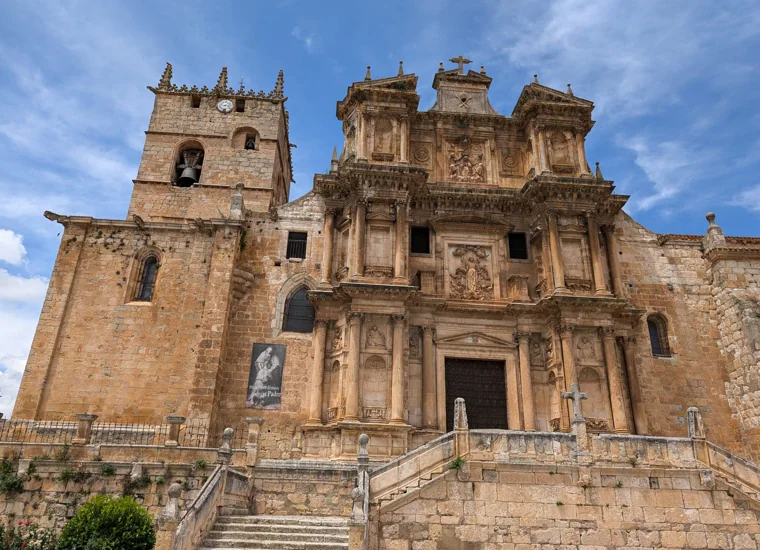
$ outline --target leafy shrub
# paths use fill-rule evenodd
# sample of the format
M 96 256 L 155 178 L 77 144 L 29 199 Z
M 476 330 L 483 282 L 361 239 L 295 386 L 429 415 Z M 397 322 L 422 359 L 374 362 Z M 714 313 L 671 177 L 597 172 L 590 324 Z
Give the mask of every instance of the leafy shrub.
M 108 495 L 98 495 L 80 507 L 76 514 L 63 528 L 56 550 L 151 550 L 157 542 L 151 516 L 130 496 L 118 498 Z
M 465 459 L 463 457 L 459 456 L 452 461 L 448 469 L 459 470 L 463 467 L 465 463 Z
M 115 476 L 116 474 L 116 469 L 114 465 L 110 464 L 105 464 L 101 466 L 101 475 L 107 477 Z
M 18 550 L 22 549 L 33 550 L 54 550 L 56 543 L 56 536 L 53 530 L 42 528 L 35 524 L 28 522 L 19 521 L 15 528 L 6 528 L 0 525 L 0 550 Z
M 15 474 L 15 466 L 13 462 L 4 458 L 0 466 L 0 493 L 8 495 L 22 492 L 24 487 L 23 484 L 23 479 Z
M 128 475 L 123 490 L 123 495 L 133 495 L 136 490 L 142 489 L 148 487 L 151 483 L 151 477 L 144 473 L 139 477 L 133 479 Z

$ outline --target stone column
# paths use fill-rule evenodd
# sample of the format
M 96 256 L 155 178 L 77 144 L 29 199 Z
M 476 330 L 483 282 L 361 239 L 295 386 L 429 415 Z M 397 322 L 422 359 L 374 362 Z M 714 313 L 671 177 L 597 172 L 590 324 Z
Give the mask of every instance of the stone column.
M 507 429 L 512 430 L 522 430 L 522 425 L 520 419 L 520 412 L 519 399 L 520 389 L 518 377 L 518 367 L 514 358 L 514 353 L 509 355 L 506 360 L 506 374 L 507 408 Z
M 77 431 L 76 435 L 72 440 L 72 444 L 89 444 L 91 436 L 93 422 L 98 418 L 98 415 L 92 414 L 81 413 L 76 415 L 77 422 Z
M 315 328 L 313 336 L 313 342 L 314 354 L 310 382 L 310 402 L 308 424 L 322 424 L 321 418 L 323 385 L 324 365 L 325 352 L 327 328 L 327 321 L 318 318 L 315 322 Z
M 356 213 L 354 237 L 354 261 L 352 278 L 361 277 L 364 273 L 365 231 L 366 219 L 367 201 L 362 199 L 356 202 Z
M 422 383 L 423 405 L 422 409 L 423 417 L 423 427 L 429 429 L 437 429 L 436 377 L 435 364 L 435 359 L 433 347 L 434 327 L 430 326 L 423 326 L 422 367 Z
M 404 315 L 394 314 L 390 316 L 393 329 L 392 366 L 391 405 L 391 418 L 390 423 L 395 424 L 403 424 L 404 402 L 403 358 L 404 331 L 406 318 Z
M 408 163 L 408 119 L 406 116 L 402 116 L 400 120 L 400 163 Z
M 548 166 L 546 148 L 545 138 L 545 134 L 543 128 L 538 128 L 539 149 L 540 161 L 539 161 L 541 173 L 549 171 Z
M 536 430 L 534 399 L 532 385 L 529 344 L 530 340 L 530 333 L 526 332 L 517 332 L 516 335 L 518 341 L 520 372 L 520 385 L 522 400 L 523 424 L 523 429 L 531 431 Z
M 612 416 L 614 427 L 616 433 L 630 433 L 625 411 L 625 403 L 623 389 L 623 382 L 620 375 L 620 370 L 618 366 L 615 344 L 614 327 L 605 327 L 600 329 L 600 333 L 602 337 L 604 357 L 606 366 L 612 412 Z
M 348 364 L 345 389 L 346 391 L 346 407 L 344 420 L 357 422 L 359 419 L 358 415 L 359 393 L 360 354 L 361 336 L 361 313 L 352 312 L 348 314 L 348 323 L 350 331 L 350 339 L 348 355 Z
M 407 215 L 407 203 L 403 200 L 396 200 L 395 245 L 394 268 L 394 277 L 397 282 L 401 282 L 408 283 L 408 278 L 406 272 L 406 248 L 405 244 L 406 238 L 406 234 L 408 230 Z
M 326 209 L 324 216 L 325 216 L 323 230 L 324 240 L 324 244 L 322 268 L 322 285 L 330 285 L 332 272 L 334 240 L 334 224 L 336 211 L 333 209 Z
M 580 166 L 580 171 L 581 175 L 591 175 L 591 174 L 588 168 L 588 165 L 585 153 L 585 138 L 581 132 L 575 132 L 575 136 L 577 148 L 577 155 L 579 160 Z
M 548 230 L 545 228 L 541 231 L 542 261 L 544 274 L 544 278 L 546 282 L 546 294 L 551 295 L 554 290 L 554 273 L 552 265 L 552 255 L 550 245 L 550 235 Z
M 619 260 L 619 255 L 617 241 L 614 231 L 614 226 L 610 225 L 605 225 L 603 228 L 607 245 L 608 259 L 614 295 L 619 298 L 623 297 L 622 285 L 620 277 Z
M 640 387 L 638 379 L 635 358 L 635 347 L 636 341 L 635 337 L 629 337 L 623 340 L 626 371 L 630 394 L 634 424 L 637 435 L 648 435 L 648 430 L 647 421 L 642 399 Z
M 540 173 L 540 156 L 538 146 L 538 136 L 537 132 L 534 127 L 531 131 L 531 143 L 532 151 L 533 167 L 536 174 Z
M 596 221 L 596 214 L 593 212 L 586 212 L 589 239 L 589 243 L 592 267 L 595 294 L 600 295 L 605 295 L 609 294 L 604 277 L 601 261 L 601 252 L 599 240 L 599 233 Z
M 186 419 L 184 416 L 173 416 L 171 415 L 166 417 L 166 420 L 169 425 L 168 435 L 164 443 L 165 446 L 179 446 L 179 433 L 181 426 L 185 423 Z
M 555 290 L 559 292 L 566 292 L 563 261 L 560 246 L 560 241 L 557 220 L 557 213 L 551 212 L 548 216 L 549 238 L 550 251 L 551 255 L 552 269 Z
M 358 138 L 357 149 L 357 160 L 362 161 L 366 161 L 366 125 L 367 123 L 365 115 L 361 110 L 358 115 L 357 119 L 359 126 L 357 140 Z
M 565 384 L 564 392 L 570 391 L 573 384 L 578 385 L 578 378 L 574 360 L 573 349 L 573 331 L 574 327 L 571 325 L 560 325 L 559 330 L 561 340 L 564 386 Z M 572 403 L 567 402 L 561 408 L 562 412 L 561 423 L 561 429 L 565 432 L 565 422 L 567 422 L 567 427 L 569 430 L 569 420 L 572 416 L 573 412 L 571 407 Z

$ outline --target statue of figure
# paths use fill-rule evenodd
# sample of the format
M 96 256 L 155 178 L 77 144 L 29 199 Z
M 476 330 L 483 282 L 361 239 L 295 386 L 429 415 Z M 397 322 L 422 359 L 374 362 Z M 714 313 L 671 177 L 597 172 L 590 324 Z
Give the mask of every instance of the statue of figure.
M 459 174 L 456 156 L 453 152 L 449 154 L 449 175 L 453 178 L 457 178 Z
M 530 360 L 531 364 L 539 365 L 543 363 L 542 358 L 541 347 L 539 342 L 535 340 L 531 342 L 530 349 Z
M 468 179 L 471 174 L 472 164 L 467 153 L 464 153 L 460 159 L 461 167 L 461 171 L 459 175 L 464 179 Z
M 483 161 L 483 154 L 481 153 L 477 155 L 477 160 L 474 166 L 473 171 L 474 179 L 477 181 L 483 181 L 485 178 L 485 171 Z
M 331 346 L 333 350 L 341 349 L 342 345 L 342 330 L 339 326 L 334 329 L 334 335 L 331 342 Z
M 477 273 L 476 264 L 474 259 L 470 258 L 468 261 L 466 280 L 468 294 L 473 295 L 477 292 Z
M 582 337 L 576 347 L 577 349 L 577 357 L 582 360 L 591 360 L 596 358 L 596 354 L 594 344 L 589 337 Z
M 367 331 L 366 344 L 366 348 L 385 348 L 386 344 L 385 340 L 385 336 L 381 333 L 376 325 L 374 325 Z

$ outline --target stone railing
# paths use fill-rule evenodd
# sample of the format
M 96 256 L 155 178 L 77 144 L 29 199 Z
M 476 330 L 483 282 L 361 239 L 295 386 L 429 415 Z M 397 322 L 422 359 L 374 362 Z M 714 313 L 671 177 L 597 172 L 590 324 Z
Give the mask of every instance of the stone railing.
M 470 447 L 469 460 L 474 461 L 525 463 L 568 463 L 573 461 L 576 453 L 576 440 L 574 434 L 555 432 L 538 432 L 495 430 L 470 430 L 469 435 Z
M 758 496 L 760 492 L 760 467 L 706 440 L 694 440 L 695 454 L 699 461 L 707 465 L 710 469 L 736 483 L 743 491 L 752 496 Z
M 197 497 L 188 508 L 184 516 L 177 526 L 172 550 L 193 550 L 199 547 L 205 535 L 213 524 L 217 515 L 217 510 L 220 505 L 224 491 L 226 472 L 226 466 L 218 465 L 206 483 Z

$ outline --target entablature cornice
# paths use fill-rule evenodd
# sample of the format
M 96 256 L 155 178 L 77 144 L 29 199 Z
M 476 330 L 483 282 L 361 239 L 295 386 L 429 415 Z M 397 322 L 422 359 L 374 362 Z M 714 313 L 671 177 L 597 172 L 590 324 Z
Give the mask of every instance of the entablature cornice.
M 443 214 L 434 216 L 428 220 L 428 225 L 437 232 L 449 231 L 458 232 L 471 232 L 504 235 L 513 229 L 514 225 L 500 215 L 478 214 Z
M 757 245 L 753 246 L 729 246 L 715 247 L 709 250 L 705 254 L 705 258 L 712 263 L 722 260 L 734 260 L 743 261 L 760 259 L 760 246 Z
M 43 214 L 47 219 L 59 223 L 65 227 L 72 226 L 89 226 L 110 227 L 122 229 L 132 229 L 146 232 L 162 230 L 169 231 L 180 231 L 195 232 L 203 229 L 215 227 L 232 227 L 239 228 L 245 226 L 245 220 L 223 218 L 219 219 L 185 219 L 175 222 L 157 221 L 143 221 L 141 217 L 134 215 L 132 220 L 99 219 L 87 216 L 66 216 L 47 211 Z

